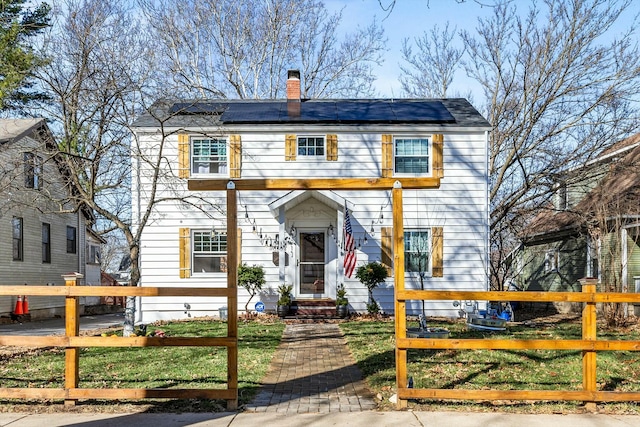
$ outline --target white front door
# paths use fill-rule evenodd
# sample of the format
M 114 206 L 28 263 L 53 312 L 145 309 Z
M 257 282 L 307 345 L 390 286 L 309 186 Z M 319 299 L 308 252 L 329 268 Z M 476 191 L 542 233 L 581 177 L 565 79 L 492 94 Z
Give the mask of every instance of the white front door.
M 326 297 L 327 291 L 325 274 L 326 268 L 326 237 L 324 231 L 300 231 L 299 238 L 298 278 L 298 296 L 302 298 L 315 298 Z

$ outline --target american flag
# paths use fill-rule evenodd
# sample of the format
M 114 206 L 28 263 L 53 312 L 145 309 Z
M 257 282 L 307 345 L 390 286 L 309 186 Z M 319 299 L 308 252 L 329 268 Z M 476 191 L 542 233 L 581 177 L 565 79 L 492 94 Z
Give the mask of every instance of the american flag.
M 345 251 L 344 260 L 344 271 L 345 277 L 350 278 L 352 274 L 356 264 L 357 258 L 355 248 L 355 242 L 353 237 L 352 230 L 348 209 L 345 205 L 344 226 L 344 247 Z

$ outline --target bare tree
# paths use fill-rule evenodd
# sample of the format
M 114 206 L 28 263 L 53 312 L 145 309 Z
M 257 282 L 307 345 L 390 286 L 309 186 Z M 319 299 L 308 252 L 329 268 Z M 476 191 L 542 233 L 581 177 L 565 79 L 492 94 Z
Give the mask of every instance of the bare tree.
M 49 152 L 65 169 L 72 172 L 65 175 L 69 198 L 59 201 L 60 206 L 69 206 L 73 209 L 88 208 L 97 215 L 99 232 L 103 234 L 117 233 L 126 243 L 131 261 L 130 286 L 137 286 L 140 280 L 139 259 L 140 239 L 145 226 L 152 220 L 156 206 L 161 203 L 187 203 L 198 196 L 184 194 L 185 183 L 170 170 L 164 151 L 167 134 L 163 134 L 153 150 L 143 152 L 133 138 L 130 126 L 140 113 L 149 110 L 150 100 L 157 98 L 152 72 L 154 68 L 153 48 L 128 5 L 117 0 L 69 0 L 56 13 L 56 21 L 44 42 L 43 49 L 54 54 L 51 62 L 37 73 L 38 81 L 53 101 L 40 106 L 39 113 L 44 113 L 52 122 L 53 131 L 57 134 L 58 144 Z M 151 174 L 145 178 L 145 193 L 148 203 L 141 208 L 131 198 L 130 193 L 134 173 L 143 161 Z M 133 300 L 129 299 L 125 319 L 125 334 L 133 332 Z M 158 193 L 160 182 L 173 191 Z M 207 204 L 199 200 L 198 205 Z
M 342 14 L 329 14 L 322 2 L 317 0 L 269 0 L 258 2 L 250 0 L 208 0 L 196 2 L 176 2 L 169 0 L 140 0 L 141 7 L 151 26 L 158 44 L 157 48 L 163 57 L 163 70 L 173 79 L 174 87 L 181 95 L 202 98 L 212 97 L 268 99 L 283 97 L 286 84 L 286 69 L 301 68 L 303 97 L 326 98 L 340 96 L 360 96 L 372 94 L 373 67 L 380 64 L 385 42 L 382 29 L 374 22 L 365 28 L 360 28 L 338 40 L 337 30 Z
M 489 170 L 490 176 L 492 285 L 500 289 L 510 272 L 504 269 L 504 260 L 518 244 L 518 237 L 537 210 L 551 201 L 558 178 L 563 171 L 584 164 L 606 145 L 627 135 L 637 127 L 637 95 L 640 89 L 640 55 L 633 26 L 611 39 L 613 27 L 623 15 L 631 12 L 631 0 L 577 0 L 573 1 L 551 0 L 530 4 L 525 11 L 520 3 L 504 0 L 491 1 L 491 16 L 478 21 L 477 29 L 460 32 L 464 53 L 458 48 L 447 26 L 441 31 L 436 28 L 416 41 L 417 51 L 405 40 L 403 56 L 407 64 L 402 70 L 407 77 L 401 79 L 405 92 L 411 95 L 429 96 L 446 94 L 457 66 L 463 65 L 467 75 L 476 81 L 482 89 L 483 99 L 479 106 L 494 128 L 490 135 Z
M 403 92 L 410 97 L 437 98 L 445 98 L 457 70 L 461 69 L 462 65 L 461 61 L 464 54 L 464 47 L 455 46 L 456 29 L 450 31 L 448 22 L 442 30 L 436 25 L 419 37 L 414 39 L 417 49 L 417 53 L 413 53 L 413 48 L 408 38 L 404 39 L 402 45 L 402 58 L 408 65 L 400 65 L 401 73 L 400 80 Z
M 605 145 L 627 133 L 636 126 L 638 113 L 634 100 L 640 88 L 640 57 L 632 28 L 609 42 L 604 42 L 603 37 L 630 6 L 630 1 L 596 0 L 579 0 L 570 2 L 546 0 L 544 13 L 534 4 L 523 17 L 512 2 L 502 2 L 494 8 L 492 17 L 479 21 L 476 35 L 466 30 L 462 36 L 468 51 L 467 72 L 484 88 L 486 116 L 496 129 L 490 134 L 491 224 L 493 250 L 505 255 L 511 247 L 496 247 L 498 243 L 515 244 L 513 236 L 518 235 L 527 218 L 551 197 L 558 172 L 579 165 L 595 155 Z M 495 238 L 499 234 L 506 234 L 500 239 Z

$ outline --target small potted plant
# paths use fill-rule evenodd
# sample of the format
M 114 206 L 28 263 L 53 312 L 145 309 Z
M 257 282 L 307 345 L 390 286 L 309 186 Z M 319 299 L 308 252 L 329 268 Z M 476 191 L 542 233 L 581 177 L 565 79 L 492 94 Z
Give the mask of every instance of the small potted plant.
M 291 293 L 294 286 L 286 284 L 281 284 L 278 289 L 279 298 L 277 302 L 277 313 L 279 317 L 284 318 L 288 314 L 292 300 L 292 296 Z
M 336 315 L 341 318 L 347 317 L 348 313 L 348 300 L 346 297 L 346 289 L 342 283 L 337 287 L 336 294 Z

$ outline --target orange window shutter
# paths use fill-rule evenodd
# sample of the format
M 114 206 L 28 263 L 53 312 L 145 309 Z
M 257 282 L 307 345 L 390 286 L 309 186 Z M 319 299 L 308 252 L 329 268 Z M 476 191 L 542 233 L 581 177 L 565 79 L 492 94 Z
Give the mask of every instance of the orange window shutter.
M 242 153 L 242 149 L 241 136 L 233 133 L 230 137 L 230 156 L 229 160 L 230 168 L 230 178 L 241 178 Z
M 285 161 L 296 161 L 297 138 L 296 134 L 287 134 L 285 138 Z
M 329 134 L 326 138 L 327 143 L 326 156 L 327 161 L 338 161 L 338 138 L 336 134 Z
M 190 149 L 189 138 L 188 134 L 180 133 L 178 136 L 178 174 L 179 178 L 189 178 L 190 174 Z
M 381 263 L 386 267 L 388 275 L 393 278 L 393 253 L 392 242 L 393 234 L 392 227 L 381 227 Z
M 433 227 L 432 230 L 432 277 L 444 277 L 443 264 L 443 227 Z
M 189 278 L 191 274 L 190 259 L 190 228 L 179 228 L 179 278 Z
M 444 138 L 443 134 L 434 134 L 432 139 L 433 155 L 433 177 L 438 178 L 444 178 L 443 153 L 443 144 Z
M 388 134 L 382 134 L 382 164 L 381 169 L 382 177 L 387 178 L 393 176 L 393 136 Z

